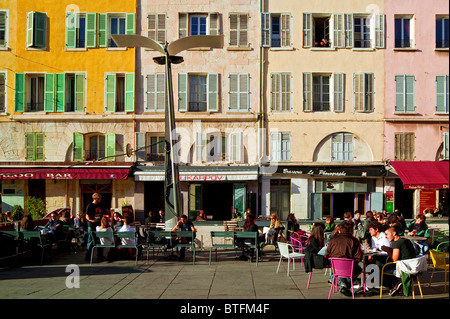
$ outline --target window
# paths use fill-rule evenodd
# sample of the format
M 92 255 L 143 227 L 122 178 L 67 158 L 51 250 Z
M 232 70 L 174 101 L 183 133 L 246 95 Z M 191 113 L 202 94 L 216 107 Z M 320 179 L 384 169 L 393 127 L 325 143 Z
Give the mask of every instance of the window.
M 291 13 L 271 13 L 263 12 L 262 15 L 262 47 L 283 48 L 292 48 L 291 29 Z
M 250 98 L 250 74 L 230 74 L 229 79 L 229 111 L 248 111 L 250 106 L 249 100 Z
M 228 147 L 227 140 L 226 136 L 219 132 L 211 133 L 207 134 L 201 132 L 196 134 L 196 162 L 217 162 L 228 161 L 230 158 L 227 148 Z
M 136 132 L 136 160 L 139 161 L 164 162 L 165 158 L 165 138 L 163 134 L 146 133 L 140 132 Z
M 413 21 L 412 17 L 408 16 L 405 17 L 401 16 L 395 16 L 395 48 L 414 48 L 413 41 Z
M 450 146 L 449 137 L 449 132 L 444 132 L 443 139 L 443 149 L 442 156 L 443 160 L 449 160 L 450 158 L 450 154 L 449 150 Z
M 449 19 L 448 17 L 444 17 L 442 18 L 437 18 L 436 21 L 436 48 L 449 48 Z M 1 45 L 1 30 L 0 32 L 0 47 Z M 0 24 L 0 31 L 1 29 L 1 22 Z
M 330 74 L 322 73 L 303 73 L 303 108 L 304 112 L 327 112 L 331 111 L 338 112 L 344 112 L 344 73 L 334 73 Z
M 106 94 L 105 101 L 105 106 L 106 112 L 134 112 L 135 97 L 134 93 L 135 89 L 135 77 L 134 73 L 118 73 L 116 74 L 107 74 L 106 77 L 105 90 Z
M 70 49 L 81 48 L 95 48 L 96 44 L 97 28 L 96 30 L 97 22 L 97 13 L 89 13 L 67 12 L 66 15 L 66 48 Z
M 229 15 L 229 20 L 230 40 L 229 45 L 232 47 L 249 47 L 248 36 L 248 21 L 249 17 L 247 13 L 233 13 Z
M 0 50 L 8 47 L 8 11 L 2 10 L 0 10 Z
M 26 133 L 25 138 L 26 160 L 35 161 L 43 161 L 45 160 L 44 149 L 44 133 Z
M 277 132 L 279 133 L 271 133 L 271 161 L 291 161 L 291 133 L 283 133 Z
M 291 111 L 291 73 L 272 73 L 271 76 L 271 111 Z
M 189 36 L 200 35 L 220 35 L 220 15 L 217 13 L 179 13 L 179 37 L 181 38 Z
M 370 73 L 355 73 L 353 81 L 354 81 L 354 107 L 356 112 L 374 112 L 374 74 Z
M 28 78 L 28 84 L 27 111 L 29 112 L 44 111 L 44 103 L 45 81 L 45 75 L 30 75 Z
M 219 112 L 219 75 L 215 73 L 203 74 L 197 74 L 179 73 L 178 78 L 178 95 L 179 99 L 178 106 L 180 112 L 187 112 L 185 111 L 194 112 Z
M 37 12 L 27 12 L 27 21 L 26 46 L 29 48 L 35 48 L 44 49 L 46 48 L 47 28 L 47 17 L 45 13 Z
M 114 133 L 100 134 L 88 134 L 84 135 L 80 133 L 74 132 L 73 135 L 73 161 L 89 161 L 94 160 L 115 161 L 115 157 L 116 153 L 115 148 L 116 140 L 116 136 Z
M 146 91 L 147 98 L 146 111 L 157 112 L 165 112 L 165 73 L 155 73 L 153 74 L 148 74 L 147 77 L 147 93 Z
M 449 112 L 449 75 L 440 75 L 436 76 L 436 111 L 437 113 L 441 113 L 448 114 Z
M 303 13 L 303 47 L 308 48 L 312 47 L 351 48 L 385 48 L 385 15 L 381 14 L 366 15 L 362 15 L 350 13 L 344 14 L 320 13 Z
M 114 14 L 108 13 L 100 13 L 98 16 L 98 43 L 99 47 L 110 48 L 118 47 L 112 39 L 111 35 L 118 34 L 135 34 L 135 14 L 133 13 Z
M 0 72 L 0 114 L 6 112 L 6 73 Z
M 395 160 L 404 161 L 413 161 L 415 156 L 414 157 L 415 147 L 415 134 L 408 132 L 402 132 L 398 133 L 395 133 Z
M 344 162 L 353 161 L 353 135 L 348 133 L 338 133 L 332 135 L 332 161 L 342 161 Z
M 160 44 L 165 45 L 166 43 L 166 14 L 162 13 L 157 13 L 159 14 L 154 13 L 156 14 L 149 14 L 148 17 L 148 22 L 147 27 L 148 37 L 153 40 L 160 43 Z
M 415 92 L 414 94 L 415 88 L 415 79 L 414 75 L 395 75 L 395 112 L 403 112 L 401 113 L 410 112 L 415 112 L 415 98 L 414 100 Z

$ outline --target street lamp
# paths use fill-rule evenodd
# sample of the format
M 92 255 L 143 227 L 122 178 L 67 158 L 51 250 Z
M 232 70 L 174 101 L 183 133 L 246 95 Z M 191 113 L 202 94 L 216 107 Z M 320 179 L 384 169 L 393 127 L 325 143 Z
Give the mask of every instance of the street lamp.
M 164 55 L 153 59 L 156 63 L 160 65 L 165 65 L 165 73 L 166 79 L 165 92 L 166 96 L 165 103 L 165 196 L 166 228 L 171 228 L 176 225 L 178 218 L 181 214 L 181 195 L 179 187 L 179 162 L 174 160 L 173 145 L 174 145 L 175 121 L 171 67 L 172 64 L 179 64 L 184 61 L 182 57 L 175 55 L 181 52 L 189 49 L 200 48 L 219 48 L 223 47 L 223 36 L 203 35 L 182 38 L 164 46 L 157 42 L 147 37 L 138 35 L 111 35 L 118 47 L 139 47 L 153 49 Z

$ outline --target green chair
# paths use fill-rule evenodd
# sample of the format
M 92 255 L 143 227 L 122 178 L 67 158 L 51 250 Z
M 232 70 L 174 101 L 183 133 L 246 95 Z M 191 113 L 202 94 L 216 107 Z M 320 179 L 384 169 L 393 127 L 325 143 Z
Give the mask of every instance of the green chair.
M 49 242 L 45 242 L 42 237 L 40 231 L 21 231 L 22 233 L 24 242 L 30 244 L 31 246 L 35 246 L 40 248 L 41 250 L 41 264 L 43 264 L 43 260 L 44 254 L 46 248 L 49 247 L 51 248 L 52 244 Z
M 234 232 L 232 231 L 212 231 L 210 232 L 211 238 L 211 244 L 209 258 L 209 265 L 211 265 L 211 260 L 212 250 L 215 249 L 216 253 L 216 261 L 218 260 L 217 257 L 217 252 L 218 248 L 233 248 L 235 247 L 234 236 Z M 221 243 L 214 242 L 214 238 L 218 238 L 223 239 L 219 242 Z M 231 239 L 231 243 L 226 243 L 227 239 Z
M 151 247 L 153 251 L 153 259 L 155 258 L 154 253 L 155 248 L 159 248 L 170 247 L 172 246 L 172 232 L 170 231 L 166 231 L 148 230 L 147 233 L 147 263 L 148 265 L 149 255 L 149 251 Z M 163 240 L 157 240 L 159 239 L 165 239 Z
M 119 240 L 117 246 L 116 244 L 116 248 L 128 248 L 135 249 L 136 253 L 136 266 L 138 262 L 139 248 L 141 247 L 141 243 L 138 241 L 138 237 L 136 232 L 130 231 L 132 232 L 117 232 L 116 235 L 118 239 Z
M 256 266 L 258 266 L 259 253 L 258 232 L 246 232 L 242 231 L 240 232 L 235 232 L 235 248 L 244 248 L 246 247 L 250 249 L 254 249 L 256 252 Z M 241 245 L 246 245 L 244 246 Z M 251 257 L 250 260 L 251 262 Z
M 178 239 L 176 245 L 177 248 L 192 248 L 193 250 L 193 264 L 195 264 L 195 256 L 196 252 L 195 248 L 194 235 L 195 233 L 192 231 L 176 231 L 174 236 Z
M 92 231 L 93 244 L 91 252 L 90 265 L 92 265 L 93 255 L 95 247 L 96 248 L 116 248 L 114 232 L 110 231 L 106 231 L 102 232 Z

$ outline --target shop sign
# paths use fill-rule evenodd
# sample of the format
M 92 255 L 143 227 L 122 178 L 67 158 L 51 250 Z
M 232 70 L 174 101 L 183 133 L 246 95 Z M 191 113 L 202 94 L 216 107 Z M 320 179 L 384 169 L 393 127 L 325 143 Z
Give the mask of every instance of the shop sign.
M 181 175 L 180 177 L 180 181 L 222 181 L 226 180 L 226 177 L 222 175 Z
M 309 175 L 330 176 L 347 176 L 347 172 L 345 171 L 332 171 L 325 169 L 318 169 L 298 170 L 293 170 L 285 168 L 282 172 L 283 174 L 302 175 Z

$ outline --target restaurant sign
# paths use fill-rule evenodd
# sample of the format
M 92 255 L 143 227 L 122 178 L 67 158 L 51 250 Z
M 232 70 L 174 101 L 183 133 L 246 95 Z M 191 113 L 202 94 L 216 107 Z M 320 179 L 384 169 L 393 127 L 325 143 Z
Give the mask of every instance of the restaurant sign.
M 353 177 L 384 176 L 385 172 L 384 166 L 373 166 L 369 167 L 365 166 L 351 167 L 319 167 L 305 166 L 279 167 L 275 174 L 278 175 L 304 176 L 333 177 Z M 264 167 L 261 172 L 264 174 Z

